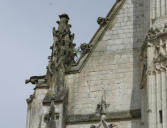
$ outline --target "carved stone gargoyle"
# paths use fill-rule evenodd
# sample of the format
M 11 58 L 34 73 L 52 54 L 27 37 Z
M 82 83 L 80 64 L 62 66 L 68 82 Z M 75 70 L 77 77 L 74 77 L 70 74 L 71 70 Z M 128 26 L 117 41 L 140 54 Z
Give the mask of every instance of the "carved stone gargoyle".
M 84 43 L 80 45 L 81 53 L 81 57 L 90 52 L 90 51 L 92 47 L 90 44 L 88 44 Z
M 29 80 L 28 78 L 25 82 L 25 84 L 31 83 L 32 84 L 38 84 L 39 80 L 43 79 L 43 83 L 44 82 L 46 81 L 45 76 L 32 76 L 32 78 L 31 76 Z
M 109 20 L 110 19 L 106 18 L 98 17 L 97 22 L 100 26 L 102 26 L 106 25 Z

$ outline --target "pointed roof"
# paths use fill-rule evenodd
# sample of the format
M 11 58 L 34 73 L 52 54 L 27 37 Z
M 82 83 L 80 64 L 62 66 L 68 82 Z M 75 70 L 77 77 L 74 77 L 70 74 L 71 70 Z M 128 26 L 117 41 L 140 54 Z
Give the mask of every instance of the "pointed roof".
M 89 52 L 80 58 L 77 64 L 78 65 L 73 66 L 69 72 L 67 73 L 76 73 L 80 72 L 86 63 L 88 59 L 91 55 L 94 50 L 96 45 L 101 38 L 104 34 L 108 28 L 111 22 L 112 24 L 114 20 L 120 10 L 123 6 L 126 0 L 116 0 L 116 1 L 112 8 L 107 15 L 106 18 L 98 18 L 98 22 L 100 25 L 99 29 L 96 32 L 90 41 L 89 44 L 92 48 L 91 48 L 90 52 Z

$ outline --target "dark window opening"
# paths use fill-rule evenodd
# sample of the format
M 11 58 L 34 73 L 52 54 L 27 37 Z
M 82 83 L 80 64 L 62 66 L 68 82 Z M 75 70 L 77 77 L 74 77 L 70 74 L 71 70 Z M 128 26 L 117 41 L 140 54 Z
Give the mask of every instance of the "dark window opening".
M 160 123 L 164 122 L 163 121 L 163 117 L 162 110 L 159 111 Z

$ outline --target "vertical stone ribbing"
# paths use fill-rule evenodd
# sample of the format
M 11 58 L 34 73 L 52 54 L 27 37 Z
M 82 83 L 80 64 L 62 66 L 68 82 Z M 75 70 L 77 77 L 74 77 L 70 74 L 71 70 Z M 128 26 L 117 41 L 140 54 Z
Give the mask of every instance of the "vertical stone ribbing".
M 161 0 L 161 16 L 165 16 L 165 0 Z
M 146 103 L 147 105 L 146 96 L 146 90 L 144 89 L 142 89 L 141 94 L 141 98 L 144 100 L 141 100 L 141 108 L 142 106 L 141 113 L 142 117 L 141 120 L 142 124 L 142 128 L 147 128 L 146 124 L 145 123 L 145 122 L 147 118 L 145 117 L 147 117 L 146 110 Z
M 153 106 L 152 111 L 153 115 L 152 119 L 153 117 L 153 128 L 157 128 L 156 122 L 157 118 L 156 110 L 157 112 L 156 107 L 156 101 L 157 103 L 156 98 L 156 75 L 157 74 L 153 73 L 152 80 L 153 83 L 151 84 L 153 85 L 152 90 L 152 102 Z
M 166 128 L 167 126 L 167 115 L 166 102 L 167 102 L 166 99 L 167 101 L 166 96 L 166 74 L 165 70 L 162 70 L 161 73 L 162 87 L 162 116 L 163 124 L 163 128 Z
M 159 118 L 160 120 L 159 112 L 161 109 L 161 75 L 159 71 L 158 70 L 156 77 L 156 84 L 157 96 L 156 94 L 157 98 L 157 128 L 161 128 L 161 124 Z
M 166 67 L 165 78 L 165 83 L 166 81 L 165 85 L 165 89 L 166 97 L 165 95 L 166 101 L 166 109 L 165 107 L 166 110 L 167 111 L 167 69 Z M 166 124 L 167 127 L 167 115 L 166 116 L 166 120 L 164 120 Z M 166 111 L 166 114 L 167 114 L 167 113 Z
M 165 13 L 167 16 L 167 0 L 165 0 Z
M 156 3 L 155 5 L 156 1 L 157 0 L 153 0 L 152 3 L 152 19 L 155 19 L 156 17 L 156 5 L 155 7 Z
M 151 11 L 152 9 L 152 19 L 154 19 L 165 16 L 166 14 L 167 16 L 167 0 L 151 0 L 152 2 L 151 1 L 152 7 Z
M 156 0 L 156 17 L 160 17 L 160 0 Z
M 152 101 L 152 94 L 153 80 L 153 74 L 151 70 L 152 60 L 152 56 L 153 54 L 152 53 L 153 49 L 150 45 L 147 49 L 147 58 L 148 56 L 147 61 L 148 66 L 149 64 L 149 68 L 147 74 L 147 89 L 146 87 L 147 93 L 147 115 L 148 123 L 147 121 L 148 126 L 146 127 L 150 128 L 153 128 L 153 124 L 152 111 L 153 106 Z
M 167 16 L 167 0 L 165 0 L 165 10 Z
M 30 105 L 28 103 L 27 113 L 27 117 L 26 120 L 27 118 L 26 123 L 26 128 L 30 128 L 29 124 L 30 126 L 29 120 L 30 122 Z
M 152 73 L 149 73 L 148 77 L 147 75 L 147 111 L 148 117 L 147 115 L 148 121 L 148 128 L 153 128 L 153 124 L 152 111 L 152 80 L 153 76 L 152 78 Z

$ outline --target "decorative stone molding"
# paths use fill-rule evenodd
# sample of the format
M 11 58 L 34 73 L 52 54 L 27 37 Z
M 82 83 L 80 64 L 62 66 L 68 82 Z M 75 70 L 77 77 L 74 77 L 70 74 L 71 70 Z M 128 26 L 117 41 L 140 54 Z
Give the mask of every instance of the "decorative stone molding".
M 157 29 L 151 28 L 148 32 L 148 33 L 145 40 L 146 42 L 150 42 L 156 40 L 158 36 L 157 35 L 159 34 L 160 30 L 156 28 Z
M 140 119 L 141 117 L 141 110 L 132 110 L 130 111 L 114 112 L 110 112 L 106 114 L 106 116 L 105 120 L 108 121 L 116 121 L 125 120 L 136 119 Z M 100 121 L 100 117 L 96 114 L 88 114 L 86 115 L 67 115 L 67 118 L 66 123 L 68 124 L 83 123 L 88 122 L 86 123 L 91 122 L 96 122 Z
M 155 70 L 158 71 L 166 71 L 167 67 L 167 61 L 166 61 L 162 63 L 156 63 L 155 66 Z

